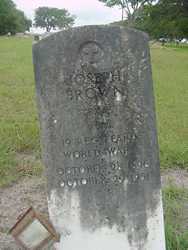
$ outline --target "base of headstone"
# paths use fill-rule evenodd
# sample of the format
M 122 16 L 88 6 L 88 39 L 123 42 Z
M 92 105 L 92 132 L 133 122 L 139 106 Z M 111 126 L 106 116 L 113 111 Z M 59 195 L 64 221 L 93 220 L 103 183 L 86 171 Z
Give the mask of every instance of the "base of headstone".
M 66 215 L 62 208 L 63 206 L 62 202 L 62 198 L 56 192 L 52 192 L 50 197 L 48 201 L 49 205 L 49 209 L 50 217 L 54 225 L 60 234 L 61 235 L 60 242 L 55 245 L 55 249 L 60 250 L 100 250 L 106 249 L 111 250 L 117 249 L 120 250 L 165 250 L 165 237 L 164 233 L 161 233 L 161 228 L 164 228 L 163 209 L 161 197 L 161 192 L 155 193 L 155 198 L 159 201 L 158 205 L 154 211 L 148 208 L 147 215 L 147 241 L 142 240 L 140 241 L 136 238 L 145 234 L 145 230 L 142 231 L 142 228 L 138 228 L 139 234 L 135 233 L 135 239 L 130 240 L 130 234 L 134 235 L 134 226 L 130 227 L 124 232 L 119 232 L 115 226 L 111 228 L 107 227 L 102 227 L 95 231 L 84 231 L 81 226 L 80 220 L 80 216 L 78 195 L 75 191 L 74 202 L 71 207 L 73 221 L 66 220 Z M 63 225 L 71 225 L 68 227 L 64 228 Z M 135 219 L 137 216 L 135 213 Z

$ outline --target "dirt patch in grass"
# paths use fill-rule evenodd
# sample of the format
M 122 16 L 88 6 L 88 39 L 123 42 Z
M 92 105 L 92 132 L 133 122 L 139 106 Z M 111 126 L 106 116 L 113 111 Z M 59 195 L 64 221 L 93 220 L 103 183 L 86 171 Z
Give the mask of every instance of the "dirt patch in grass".
M 13 226 L 17 219 L 19 215 L 27 210 L 31 206 L 35 206 L 36 210 L 42 212 L 48 216 L 47 205 L 47 200 L 46 183 L 45 178 L 37 177 L 28 178 L 30 177 L 23 177 L 19 182 L 12 185 L 8 187 L 0 189 L 0 250 L 21 250 L 16 245 L 12 237 L 7 235 L 8 230 Z M 183 170 L 167 170 L 162 172 L 162 183 L 163 187 L 171 185 L 175 185 L 179 188 L 188 188 L 188 172 Z
M 166 170 L 163 170 L 161 174 L 162 176 L 162 185 L 163 187 L 171 185 L 171 184 L 177 186 L 177 188 L 184 188 L 188 190 L 188 171 L 186 170 L 178 169 L 176 170 L 170 169 Z
M 12 237 L 8 236 L 7 233 L 9 230 L 15 223 L 19 215 L 26 211 L 30 206 L 35 206 L 36 210 L 42 212 L 48 216 L 47 207 L 47 199 L 45 179 L 43 178 L 32 177 L 32 178 L 27 177 L 7 188 L 1 188 L 0 191 L 0 250 L 17 250 L 21 248 L 17 247 Z

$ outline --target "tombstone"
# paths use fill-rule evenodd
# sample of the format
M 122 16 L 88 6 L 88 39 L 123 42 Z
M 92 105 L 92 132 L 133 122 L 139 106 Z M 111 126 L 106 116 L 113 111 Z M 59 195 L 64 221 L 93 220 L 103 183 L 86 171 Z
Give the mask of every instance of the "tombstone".
M 38 35 L 34 35 L 34 41 L 38 42 L 40 40 L 40 36 Z
M 150 59 L 147 34 L 134 30 L 121 28 L 117 26 L 86 26 L 59 32 L 36 43 L 33 48 L 35 74 L 38 105 L 40 117 L 43 160 L 46 167 L 48 183 L 48 206 L 51 220 L 54 226 L 61 236 L 61 240 L 56 248 L 61 250 L 165 250 L 164 228 L 157 138 Z

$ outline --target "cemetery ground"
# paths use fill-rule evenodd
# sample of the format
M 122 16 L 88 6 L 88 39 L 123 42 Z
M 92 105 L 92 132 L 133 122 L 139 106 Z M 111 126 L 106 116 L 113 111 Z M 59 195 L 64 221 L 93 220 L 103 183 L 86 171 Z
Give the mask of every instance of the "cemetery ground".
M 45 181 L 42 175 L 43 169 L 40 158 L 39 126 L 35 98 L 35 92 L 31 50 L 32 40 L 28 38 L 13 38 L 1 37 L 0 40 L 0 153 L 0 249 L 16 249 L 14 244 L 6 235 L 6 233 L 16 218 L 22 211 L 26 210 L 28 205 L 33 205 L 41 211 L 46 211 L 45 192 Z M 187 103 L 188 97 L 188 90 L 187 86 L 188 80 L 188 48 L 171 47 L 167 46 L 164 47 L 152 45 L 151 51 L 157 115 L 159 139 L 164 203 L 165 215 L 166 235 L 168 250 L 188 250 L 188 107 Z

